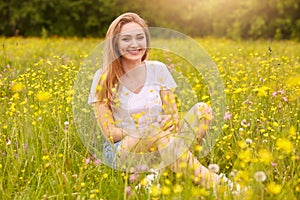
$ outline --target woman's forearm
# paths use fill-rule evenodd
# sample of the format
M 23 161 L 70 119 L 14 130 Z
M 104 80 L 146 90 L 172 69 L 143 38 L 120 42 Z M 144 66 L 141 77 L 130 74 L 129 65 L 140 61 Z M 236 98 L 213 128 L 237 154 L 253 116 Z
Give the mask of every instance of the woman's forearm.
M 111 112 L 107 106 L 103 103 L 99 102 L 95 102 L 97 103 L 94 103 L 94 113 L 98 124 L 100 128 L 102 133 L 106 139 L 112 142 L 117 142 L 121 140 L 126 134 L 124 130 L 120 128 L 118 128 L 115 124 L 115 122 Z

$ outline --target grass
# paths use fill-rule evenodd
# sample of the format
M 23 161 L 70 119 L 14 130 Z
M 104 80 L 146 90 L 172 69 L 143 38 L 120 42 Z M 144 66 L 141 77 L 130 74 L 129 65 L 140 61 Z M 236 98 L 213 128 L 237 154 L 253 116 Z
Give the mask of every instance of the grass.
M 112 170 L 104 165 L 86 149 L 76 131 L 72 111 L 73 85 L 82 62 L 101 40 L 97 39 L 77 39 L 51 38 L 47 39 L 29 38 L 0 38 L 1 45 L 0 58 L 0 145 L 0 199 L 215 199 L 212 190 L 193 184 L 192 177 L 173 173 L 166 169 L 159 178 L 160 188 L 154 186 L 151 193 L 146 191 L 135 192 L 135 184 L 145 175 L 141 173 L 138 178 L 124 172 Z M 226 103 L 226 119 L 222 128 L 222 132 L 213 149 L 206 157 L 200 159 L 205 166 L 215 163 L 220 167 L 220 171 L 242 186 L 248 188 L 242 199 L 300 199 L 299 139 L 300 119 L 300 43 L 292 41 L 235 41 L 211 38 L 197 38 L 196 40 L 207 50 L 218 67 L 225 85 Z M 187 76 L 200 100 L 210 103 L 204 82 L 192 76 Z M 233 196 L 222 186 L 218 191 L 220 199 L 240 199 L 239 195 Z M 179 65 L 175 58 L 166 60 L 168 65 Z M 261 179 L 258 172 L 263 172 L 266 176 L 266 180 Z M 152 57 L 160 59 L 158 52 L 153 52 Z

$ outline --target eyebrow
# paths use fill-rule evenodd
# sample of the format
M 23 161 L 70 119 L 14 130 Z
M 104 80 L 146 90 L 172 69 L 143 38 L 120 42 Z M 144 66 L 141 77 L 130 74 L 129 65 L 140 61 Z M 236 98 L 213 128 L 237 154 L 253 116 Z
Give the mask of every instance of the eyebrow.
M 131 37 L 133 35 L 128 34 L 124 34 L 123 36 L 122 34 L 119 36 L 124 37 Z M 145 33 L 143 32 L 136 34 L 136 36 L 145 35 Z

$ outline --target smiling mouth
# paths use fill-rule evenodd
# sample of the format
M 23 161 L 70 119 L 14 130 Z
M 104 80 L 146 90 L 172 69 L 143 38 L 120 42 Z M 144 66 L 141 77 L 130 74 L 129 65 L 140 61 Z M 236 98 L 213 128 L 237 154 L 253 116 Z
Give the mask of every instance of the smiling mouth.
M 132 54 L 136 54 L 140 53 L 143 49 L 130 49 L 132 50 L 128 50 L 125 52 Z

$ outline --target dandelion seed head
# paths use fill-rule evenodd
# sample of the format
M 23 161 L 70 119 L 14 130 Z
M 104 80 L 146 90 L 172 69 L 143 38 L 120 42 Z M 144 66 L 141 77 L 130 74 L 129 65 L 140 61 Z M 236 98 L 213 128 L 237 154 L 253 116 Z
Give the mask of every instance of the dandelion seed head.
M 219 172 L 219 168 L 220 170 L 219 165 L 215 164 L 209 164 L 208 169 L 212 172 L 216 173 Z
M 252 143 L 252 139 L 248 138 L 244 141 L 248 144 L 251 145 Z
M 254 174 L 254 178 L 259 182 L 264 182 L 265 181 L 267 177 L 265 173 L 263 171 L 259 171 Z

